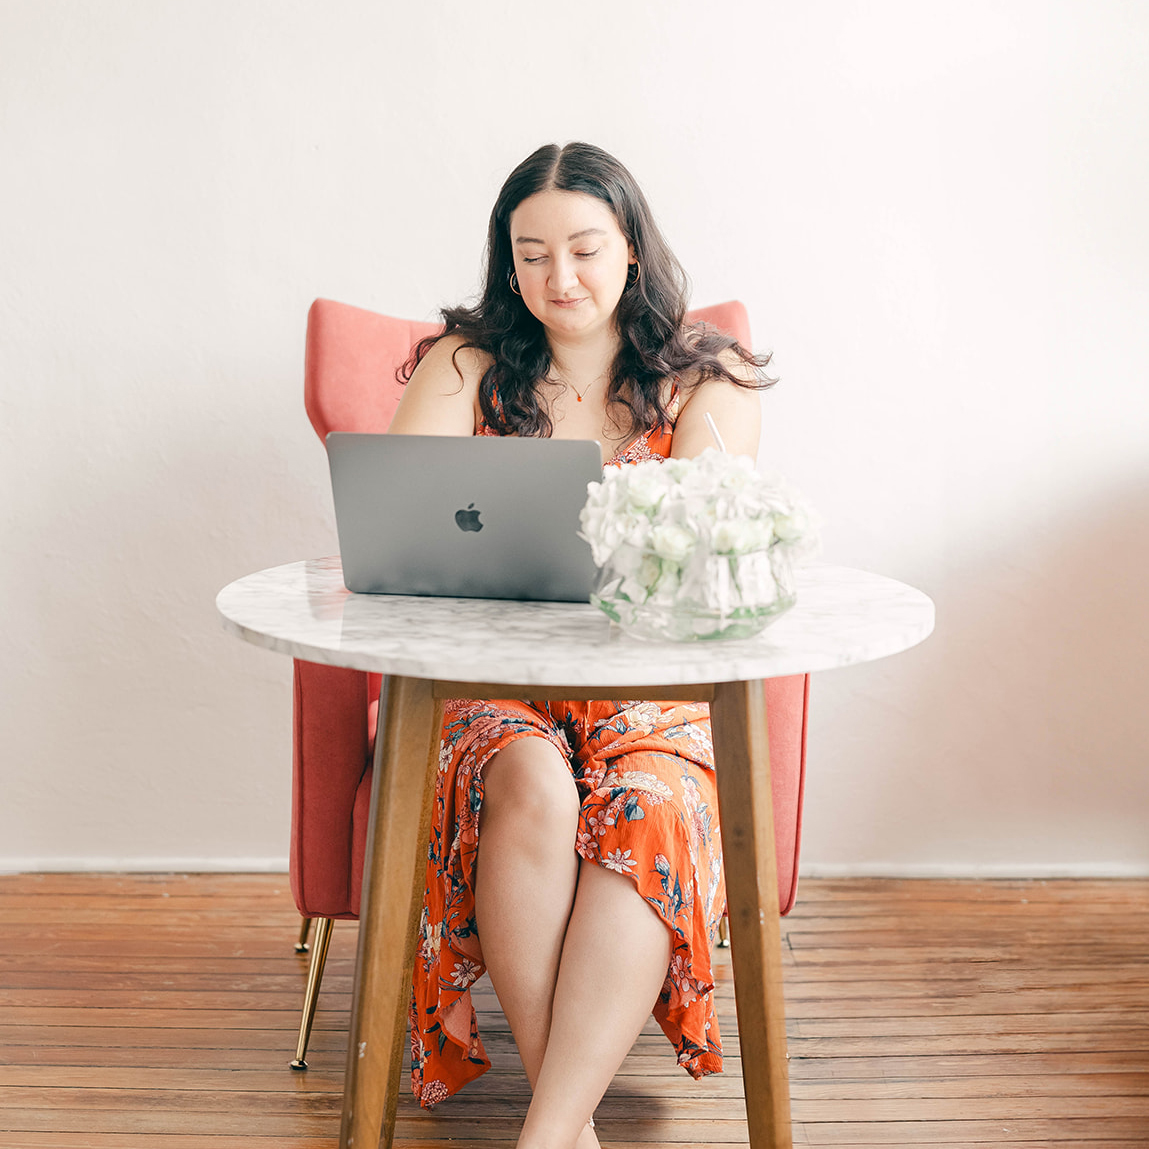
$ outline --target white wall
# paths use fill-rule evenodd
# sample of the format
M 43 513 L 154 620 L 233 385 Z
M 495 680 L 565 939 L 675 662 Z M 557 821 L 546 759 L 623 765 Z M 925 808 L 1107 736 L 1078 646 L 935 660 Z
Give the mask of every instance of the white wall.
M 580 5 L 167 0 L 159 3 L 8 0 L 0 6 L 0 495 L 3 591 L 0 866 L 195 867 L 280 865 L 286 854 L 290 771 L 288 661 L 226 637 L 213 612 L 215 591 L 243 572 L 335 549 L 323 456 L 301 409 L 305 309 L 317 295 L 420 318 L 475 287 L 487 212 L 505 172 L 540 142 L 584 137 L 617 153 L 642 181 L 704 304 L 737 295 L 749 305 L 759 347 L 773 347 L 781 383 L 768 397 L 763 459 L 802 487 L 827 520 L 825 558 L 903 578 L 936 597 L 938 632 L 920 648 L 884 663 L 826 674 L 814 681 L 804 862 L 822 872 L 1149 873 L 1149 607 L 1149 390 L 1147 377 L 1149 10 L 1137 3 L 973 0 L 967 4 L 584 2 Z

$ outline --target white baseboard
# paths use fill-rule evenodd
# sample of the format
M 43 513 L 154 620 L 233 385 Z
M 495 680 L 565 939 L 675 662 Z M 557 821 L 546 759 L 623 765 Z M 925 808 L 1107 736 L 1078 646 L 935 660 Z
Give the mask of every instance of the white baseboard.
M 801 861 L 799 877 L 844 879 L 853 878 L 867 878 L 969 880 L 1113 879 L 1149 878 L 1149 862 L 1031 863 L 904 863 L 882 862 L 854 863 L 826 863 Z
M 800 866 L 800 878 L 856 878 L 1005 880 L 1139 878 L 1149 878 L 1149 863 L 895 863 L 891 862 L 829 863 L 803 861 Z M 285 857 L 17 857 L 0 857 L 0 873 L 76 872 L 140 873 L 287 873 L 289 860 Z
M 288 857 L 117 857 L 113 856 L 81 857 L 0 857 L 0 873 L 72 872 L 175 873 L 221 872 L 234 873 L 286 873 L 288 869 Z

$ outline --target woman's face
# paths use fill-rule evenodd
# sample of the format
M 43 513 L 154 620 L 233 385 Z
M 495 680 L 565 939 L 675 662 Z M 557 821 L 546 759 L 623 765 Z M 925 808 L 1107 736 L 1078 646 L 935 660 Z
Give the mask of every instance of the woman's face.
M 510 236 L 517 282 L 525 305 L 552 335 L 561 339 L 593 334 L 612 326 L 617 305 L 626 285 L 629 263 L 634 261 L 633 251 L 608 204 L 582 192 L 547 190 L 523 200 L 510 216 Z

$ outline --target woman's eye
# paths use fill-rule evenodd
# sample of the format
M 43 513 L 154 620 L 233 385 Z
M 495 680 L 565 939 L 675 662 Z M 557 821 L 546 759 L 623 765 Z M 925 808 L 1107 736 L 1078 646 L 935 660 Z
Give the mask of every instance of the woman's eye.
M 537 264 L 542 262 L 545 257 L 541 256 L 535 257 L 523 257 L 523 262 L 526 264 Z
M 601 249 L 595 249 L 594 251 L 586 252 L 580 252 L 576 253 L 579 258 L 588 259 L 597 255 Z

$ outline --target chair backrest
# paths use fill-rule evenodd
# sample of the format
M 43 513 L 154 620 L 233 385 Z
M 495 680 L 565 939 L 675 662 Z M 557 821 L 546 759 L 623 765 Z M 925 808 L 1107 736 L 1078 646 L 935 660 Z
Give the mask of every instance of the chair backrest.
M 740 301 L 733 300 L 689 311 L 686 319 L 690 322 L 706 322 L 723 332 L 732 336 L 746 349 L 751 349 L 751 334 L 747 310 Z
M 415 342 L 442 329 L 439 324 L 397 319 L 329 300 L 316 299 L 308 314 L 305 363 L 305 406 L 312 425 L 322 441 L 330 431 L 381 433 L 387 430 L 402 395 L 403 387 L 395 378 L 396 369 L 407 359 Z
M 415 342 L 440 330 L 438 324 L 392 318 L 335 301 L 316 299 L 308 314 L 305 365 L 305 406 L 312 425 L 322 441 L 329 431 L 386 432 L 404 389 L 395 377 L 396 370 L 407 358 Z M 705 321 L 735 337 L 744 346 L 750 348 L 750 332 L 747 311 L 741 302 L 731 301 L 689 312 L 689 321 Z

